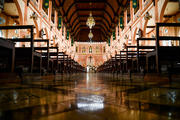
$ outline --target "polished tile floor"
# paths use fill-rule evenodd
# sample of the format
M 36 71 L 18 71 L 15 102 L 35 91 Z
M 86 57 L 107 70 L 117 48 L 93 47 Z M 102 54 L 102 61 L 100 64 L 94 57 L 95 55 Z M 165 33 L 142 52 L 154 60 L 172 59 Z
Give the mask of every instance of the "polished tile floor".
M 25 76 L 23 84 L 0 84 L 0 120 L 176 120 L 180 119 L 180 83 L 177 82 L 160 84 L 155 82 L 144 82 L 141 78 L 137 78 L 130 80 L 128 76 L 121 76 L 109 74 L 91 73 L 84 73 L 80 74 L 49 76 L 41 76 L 43 77 L 36 76 L 30 77 Z

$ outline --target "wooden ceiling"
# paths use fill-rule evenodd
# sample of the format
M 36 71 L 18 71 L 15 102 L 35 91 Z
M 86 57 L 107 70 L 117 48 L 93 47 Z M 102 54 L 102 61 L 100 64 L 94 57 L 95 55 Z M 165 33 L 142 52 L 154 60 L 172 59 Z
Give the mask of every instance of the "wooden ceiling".
M 89 16 L 89 13 L 92 12 L 92 14 L 95 20 L 96 24 L 93 28 L 92 30 L 96 32 L 93 32 L 94 36 L 101 36 L 101 37 L 93 39 L 95 41 L 104 41 L 112 34 L 112 30 L 116 28 L 115 27 L 117 24 L 119 20 L 119 16 L 122 11 L 123 11 L 127 4 L 128 0 L 56 0 L 57 7 L 61 14 L 63 18 L 63 20 L 67 26 L 67 27 L 70 31 L 70 33 L 73 37 L 74 35 L 75 40 L 80 41 L 87 41 L 88 37 L 84 37 L 87 36 L 88 36 L 89 32 L 88 33 L 89 28 L 86 25 L 86 21 Z M 97 35 L 97 34 L 101 34 L 102 35 Z M 86 31 L 88 32 L 83 32 Z

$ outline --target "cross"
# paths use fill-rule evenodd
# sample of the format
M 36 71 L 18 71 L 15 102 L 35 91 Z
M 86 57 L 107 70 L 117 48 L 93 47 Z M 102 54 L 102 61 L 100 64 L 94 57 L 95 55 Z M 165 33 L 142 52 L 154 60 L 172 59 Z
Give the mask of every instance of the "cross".
M 91 62 L 92 56 L 90 56 L 89 58 L 90 60 L 90 64 Z

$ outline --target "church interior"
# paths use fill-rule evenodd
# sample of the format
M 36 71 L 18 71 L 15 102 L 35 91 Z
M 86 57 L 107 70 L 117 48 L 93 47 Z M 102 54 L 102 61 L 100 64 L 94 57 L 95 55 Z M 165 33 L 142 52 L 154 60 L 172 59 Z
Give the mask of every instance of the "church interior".
M 146 120 L 180 120 L 180 19 L 180 0 L 0 0 L 0 120 Z

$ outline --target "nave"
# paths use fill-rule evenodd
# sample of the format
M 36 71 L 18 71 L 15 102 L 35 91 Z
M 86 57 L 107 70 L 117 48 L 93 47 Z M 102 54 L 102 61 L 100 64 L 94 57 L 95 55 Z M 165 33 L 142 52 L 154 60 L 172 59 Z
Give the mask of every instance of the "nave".
M 176 120 L 180 119 L 179 111 L 180 107 L 180 94 L 179 96 L 180 85 L 180 0 L 0 0 L 0 120 Z

